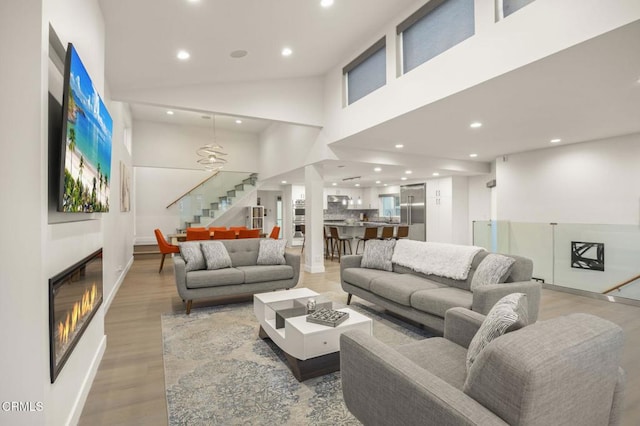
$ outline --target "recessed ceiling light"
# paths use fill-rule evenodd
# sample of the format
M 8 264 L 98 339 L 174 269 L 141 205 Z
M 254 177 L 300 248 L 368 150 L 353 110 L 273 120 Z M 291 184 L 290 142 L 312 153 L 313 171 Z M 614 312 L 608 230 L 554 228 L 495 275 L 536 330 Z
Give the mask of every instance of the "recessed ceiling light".
M 405 174 L 412 174 L 412 170 L 407 170 L 406 169 Z
M 337 184 L 338 183 L 334 182 L 333 181 L 332 186 L 337 186 Z
M 281 52 L 282 56 L 287 57 L 291 56 L 293 52 L 291 48 L 287 47 L 284 47 Z
M 198 3 L 201 1 L 199 0 L 187 0 L 191 3 Z
M 358 183 L 356 183 L 355 186 L 358 187 L 361 185 Z
M 286 180 L 282 180 L 281 182 L 282 184 L 286 184 L 288 182 Z
M 561 139 L 559 138 L 553 138 L 555 139 L 551 139 L 550 142 L 551 143 L 557 143 L 561 142 Z
M 437 172 L 435 172 L 431 174 L 433 175 L 431 176 L 437 176 L 441 175 Z
M 185 50 L 179 50 L 176 55 L 179 60 L 186 60 L 190 58 L 190 53 Z
M 384 187 L 388 186 L 388 184 L 384 183 L 386 184 L 383 184 Z
M 408 177 L 401 177 L 401 181 L 402 179 L 403 181 L 408 179 L 406 178 Z
M 472 122 L 470 125 L 471 128 L 477 128 L 482 127 L 482 123 L 480 122 Z
M 374 182 L 377 184 L 380 184 L 381 182 L 382 181 L 378 180 Z
M 405 147 L 404 146 L 403 144 L 397 144 L 396 143 L 395 148 L 399 148 L 398 149 Z
M 320 4 L 322 7 L 327 8 L 333 5 L 334 4 L 334 0 L 321 0 Z
M 236 119 L 235 122 L 237 124 L 242 124 L 242 120 L 238 119 Z
M 469 157 L 474 158 L 478 156 L 478 154 L 474 153 L 470 154 L 469 153 Z
M 165 112 L 167 113 L 165 114 L 170 115 L 174 115 L 174 112 L 170 110 L 169 110 Z
M 235 50 L 230 53 L 230 57 L 235 58 L 242 58 L 244 57 L 249 53 L 245 50 Z
M 380 172 L 382 169 L 379 167 L 375 167 L 374 170 L 376 172 Z

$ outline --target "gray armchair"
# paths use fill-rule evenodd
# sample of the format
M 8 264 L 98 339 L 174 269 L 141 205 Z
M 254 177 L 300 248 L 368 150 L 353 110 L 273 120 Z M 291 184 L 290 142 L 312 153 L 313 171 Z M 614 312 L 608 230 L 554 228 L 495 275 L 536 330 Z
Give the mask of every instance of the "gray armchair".
M 435 337 L 393 348 L 364 333 L 348 332 L 341 335 L 341 373 L 344 399 L 349 410 L 366 425 L 507 425 L 619 425 L 624 389 L 624 371 L 619 367 L 623 338 L 621 328 L 606 320 L 587 314 L 574 314 L 536 323 L 498 338 L 485 347 L 467 374 L 465 363 L 467 347 L 485 317 L 481 314 L 461 308 L 453 308 L 446 312 L 444 338 Z

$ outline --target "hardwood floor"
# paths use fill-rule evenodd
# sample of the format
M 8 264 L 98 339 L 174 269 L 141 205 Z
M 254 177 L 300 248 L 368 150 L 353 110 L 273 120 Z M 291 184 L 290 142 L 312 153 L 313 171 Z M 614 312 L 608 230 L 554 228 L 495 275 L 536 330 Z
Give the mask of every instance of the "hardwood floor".
M 171 260 L 167 259 L 162 273 L 158 274 L 159 258 L 136 259 L 105 317 L 105 331 L 107 335 L 107 349 L 85 405 L 79 425 L 148 425 L 161 426 L 167 424 L 167 413 L 165 396 L 160 315 L 166 312 L 181 312 L 185 309 L 176 291 Z M 640 326 L 640 308 L 603 301 L 550 290 L 543 290 L 540 318 L 542 320 L 573 312 L 587 312 L 610 320 L 621 326 L 625 332 L 625 345 L 622 364 L 627 373 L 627 382 L 623 426 L 637 425 L 640 418 Z M 320 274 L 302 273 L 298 286 L 311 288 L 319 292 L 341 292 L 339 280 L 339 262 L 326 261 L 326 273 Z M 194 309 L 221 301 L 194 303 Z

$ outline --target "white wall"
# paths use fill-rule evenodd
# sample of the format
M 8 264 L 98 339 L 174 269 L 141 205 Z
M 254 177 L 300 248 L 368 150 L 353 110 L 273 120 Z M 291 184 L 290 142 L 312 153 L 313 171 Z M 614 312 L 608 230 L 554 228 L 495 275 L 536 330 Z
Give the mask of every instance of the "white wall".
M 105 92 L 104 67 L 104 26 L 97 0 L 42 0 L 20 1 L 8 0 L 0 4 L 0 56 L 11 59 L 11 66 L 3 67 L 0 89 L 5 100 L 0 107 L 0 139 L 7 150 L 0 160 L 2 198 L 5 205 L 1 213 L 8 243 L 2 248 L 0 320 L 5 325 L 0 332 L 0 339 L 5 342 L 0 365 L 0 401 L 43 402 L 43 411 L 17 412 L 0 412 L 0 423 L 16 425 L 48 424 L 57 425 L 77 422 L 106 345 L 104 330 L 104 304 L 98 311 L 54 383 L 49 382 L 48 279 L 100 247 L 104 247 L 104 298 L 108 298 L 116 286 L 117 275 L 113 265 L 125 264 L 131 251 L 126 249 L 126 233 L 133 223 L 132 218 L 113 213 L 96 214 L 94 220 L 48 224 L 48 141 L 49 23 L 55 29 L 63 44 L 74 42 L 95 84 L 114 116 L 114 133 L 119 133 L 127 113 L 113 106 Z M 116 148 L 112 158 L 112 170 L 128 158 Z M 119 196 L 112 196 L 112 210 L 118 210 Z M 103 234 L 110 229 L 109 237 Z
M 537 0 L 501 22 L 494 23 L 493 10 L 494 0 L 475 0 L 476 18 L 476 31 L 475 35 L 400 77 L 396 77 L 396 26 L 425 2 L 419 2 L 412 8 L 390 20 L 388 24 L 377 33 L 373 34 L 325 75 L 324 112 L 323 137 L 331 143 L 476 85 L 640 18 L 640 3 L 636 0 L 590 0 L 587 5 L 583 0 L 567 0 L 560 2 L 552 0 Z M 387 39 L 387 84 L 349 106 L 343 107 L 342 68 L 384 35 Z
M 640 134 L 556 147 L 508 156 L 506 163 L 499 159 L 496 166 L 497 190 L 497 219 L 515 222 L 542 222 L 639 225 L 640 221 L 640 176 Z
M 252 117 L 291 123 L 319 126 L 323 123 L 322 109 L 323 81 L 320 77 L 303 78 L 248 82 L 182 86 L 178 88 L 132 90 L 115 94 L 116 99 L 133 103 L 143 103 L 223 113 L 230 115 Z
M 0 3 L 0 57 L 11 58 L 11 67 L 3 61 L 0 91 L 4 96 L 0 106 L 0 144 L 7 150 L 0 158 L 0 192 L 2 196 L 0 218 L 5 225 L 4 233 L 7 243 L 0 248 L 0 320 L 4 326 L 0 328 L 0 339 L 3 343 L 0 366 L 0 401 L 44 402 L 46 411 L 54 410 L 49 404 L 47 380 L 48 368 L 47 318 L 48 314 L 47 283 L 43 267 L 43 243 L 45 223 L 42 217 L 43 198 L 46 193 L 46 165 L 43 148 L 45 142 L 44 125 L 46 114 L 43 89 L 46 78 L 46 64 L 41 54 L 43 38 L 42 11 L 40 2 L 17 0 L 8 0 Z M 0 421 L 4 424 L 23 425 L 46 424 L 47 412 L 0 412 Z
M 260 150 L 259 154 L 260 164 L 260 179 L 266 179 L 288 171 L 297 169 L 321 158 L 323 154 L 315 152 L 314 148 L 318 143 L 319 128 L 281 123 L 274 123 L 260 135 Z
M 133 138 L 133 157 L 135 166 L 175 168 L 189 169 L 194 170 L 200 168 L 196 161 L 200 158 L 196 154 L 196 150 L 204 145 L 213 143 L 213 128 L 177 125 L 135 120 Z M 231 171 L 254 172 L 258 171 L 259 155 L 258 137 L 252 133 L 240 132 L 233 132 L 216 129 L 216 143 L 222 146 L 227 154 L 225 158 L 228 162 L 224 167 L 224 171 Z
M 173 202 L 207 178 L 211 174 L 198 167 L 196 151 L 199 147 L 213 142 L 213 127 L 201 127 L 177 125 L 136 120 L 133 124 L 133 156 L 135 189 L 134 193 L 135 205 L 135 244 L 150 244 L 155 243 L 154 229 L 159 228 L 165 235 L 175 233 L 177 228 L 183 228 L 177 204 L 167 209 L 168 205 Z M 260 158 L 258 137 L 252 133 L 223 131 L 216 129 L 216 143 L 222 145 L 228 161 L 222 172 L 258 172 Z M 225 219 L 231 221 L 233 225 L 243 225 L 246 214 L 242 213 Z

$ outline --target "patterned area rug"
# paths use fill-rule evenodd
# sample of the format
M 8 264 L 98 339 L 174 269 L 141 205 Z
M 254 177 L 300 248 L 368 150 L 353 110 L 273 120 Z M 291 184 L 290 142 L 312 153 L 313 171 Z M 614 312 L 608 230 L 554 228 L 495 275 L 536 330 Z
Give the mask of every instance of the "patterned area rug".
M 258 322 L 253 313 L 252 302 L 193 310 L 189 316 L 182 313 L 162 314 L 162 327 L 166 393 L 170 425 L 356 425 L 360 424 L 348 411 L 343 401 L 339 371 L 300 383 L 294 377 L 281 350 L 269 340 L 263 340 L 258 337 Z M 371 305 L 354 301 L 350 307 L 372 318 L 374 334 L 380 340 L 391 345 L 398 345 L 430 337 L 429 333 L 384 314 Z

